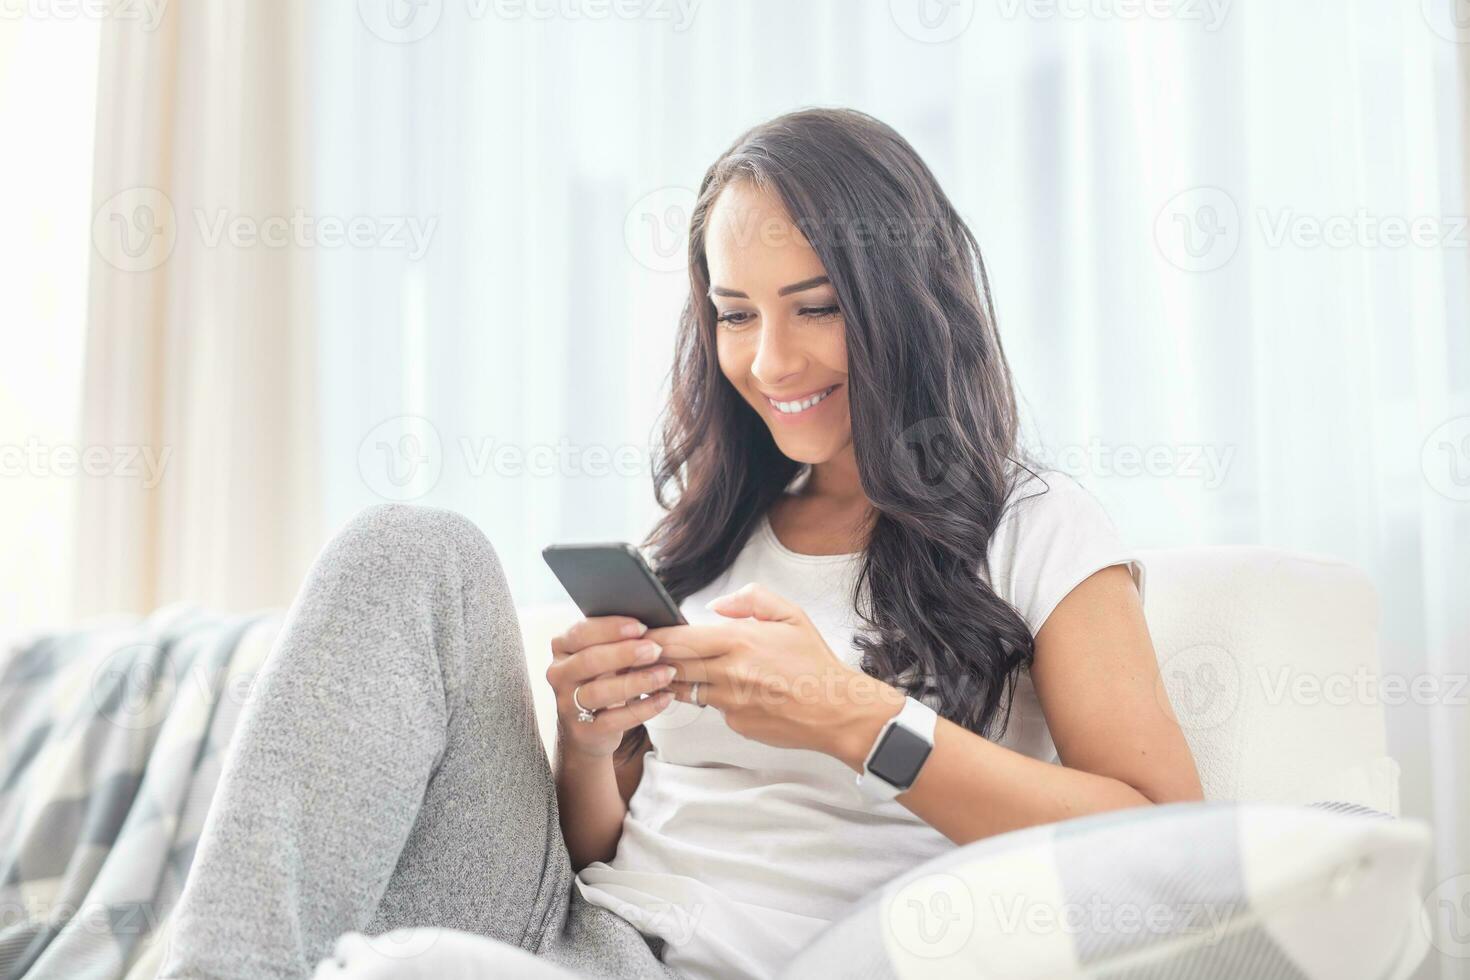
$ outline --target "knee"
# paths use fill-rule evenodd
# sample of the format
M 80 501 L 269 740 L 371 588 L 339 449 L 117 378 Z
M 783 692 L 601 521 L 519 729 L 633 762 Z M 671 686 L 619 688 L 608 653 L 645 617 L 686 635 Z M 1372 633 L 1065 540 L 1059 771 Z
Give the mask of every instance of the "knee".
M 360 567 L 382 569 L 385 562 L 398 571 L 449 571 L 457 564 L 475 568 L 479 574 L 487 574 L 503 582 L 503 569 L 493 545 L 475 523 L 463 515 L 450 510 L 398 503 L 386 503 L 367 507 L 360 511 L 337 532 L 326 551 L 336 560 Z

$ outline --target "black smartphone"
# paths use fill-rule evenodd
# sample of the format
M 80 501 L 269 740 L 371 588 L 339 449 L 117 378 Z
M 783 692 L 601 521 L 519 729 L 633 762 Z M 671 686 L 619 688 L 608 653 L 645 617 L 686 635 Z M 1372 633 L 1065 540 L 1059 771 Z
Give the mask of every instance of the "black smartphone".
M 629 543 L 615 543 L 550 545 L 543 549 L 543 557 L 585 617 L 615 615 L 632 617 L 652 628 L 687 624 L 677 605 L 637 549 Z

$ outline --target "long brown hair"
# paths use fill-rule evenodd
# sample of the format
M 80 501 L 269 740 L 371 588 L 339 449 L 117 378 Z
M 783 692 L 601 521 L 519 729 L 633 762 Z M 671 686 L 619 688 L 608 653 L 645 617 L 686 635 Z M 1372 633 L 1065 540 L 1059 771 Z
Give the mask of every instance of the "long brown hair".
M 668 403 L 654 460 L 655 496 L 666 512 L 644 541 L 669 592 L 680 602 L 730 568 L 763 514 L 796 475 L 802 465 L 782 455 L 765 423 L 724 377 L 718 364 L 704 240 L 709 211 L 721 190 L 737 179 L 773 189 L 826 268 L 845 320 L 853 444 L 862 487 L 875 512 L 852 599 L 864 624 L 856 639 L 864 671 L 916 696 L 937 693 L 940 715 L 989 738 L 1008 724 L 1013 678 L 1033 660 L 1033 642 L 1025 621 L 982 578 L 989 543 L 1012 491 L 1032 462 L 1019 449 L 1017 408 L 979 245 L 915 150 L 891 128 L 861 111 L 808 108 L 775 118 L 744 133 L 705 173 L 691 218 L 688 261 L 690 292 L 680 318 Z M 619 751 L 626 759 L 648 747 L 645 728 L 626 732 Z

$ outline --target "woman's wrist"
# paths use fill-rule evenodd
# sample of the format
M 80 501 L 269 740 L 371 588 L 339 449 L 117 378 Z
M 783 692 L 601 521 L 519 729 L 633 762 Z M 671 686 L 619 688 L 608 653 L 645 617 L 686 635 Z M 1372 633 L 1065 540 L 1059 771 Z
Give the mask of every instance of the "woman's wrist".
M 831 706 L 827 724 L 822 727 L 828 738 L 823 750 L 860 774 L 869 752 L 886 722 L 896 716 L 902 708 L 905 695 L 894 686 L 854 670 L 855 676 Z

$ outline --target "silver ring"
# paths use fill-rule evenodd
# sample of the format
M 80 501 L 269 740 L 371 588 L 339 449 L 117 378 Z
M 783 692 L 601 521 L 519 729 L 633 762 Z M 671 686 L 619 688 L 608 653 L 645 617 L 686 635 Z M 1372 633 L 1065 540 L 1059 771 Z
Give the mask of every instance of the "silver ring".
M 581 704 L 579 697 L 580 687 L 583 685 L 578 685 L 573 689 L 572 698 L 575 706 L 578 710 L 577 722 L 588 723 L 595 721 L 596 714 Z
M 696 681 L 691 683 L 690 694 L 691 703 L 697 706 L 701 706 L 699 699 L 699 689 L 702 682 Z

